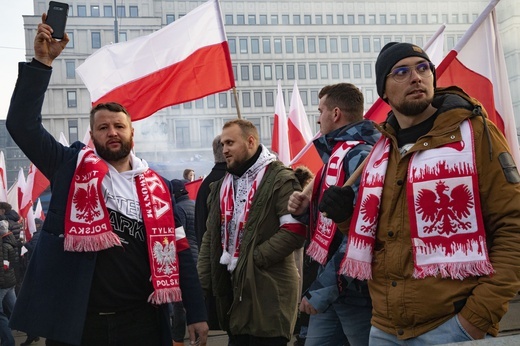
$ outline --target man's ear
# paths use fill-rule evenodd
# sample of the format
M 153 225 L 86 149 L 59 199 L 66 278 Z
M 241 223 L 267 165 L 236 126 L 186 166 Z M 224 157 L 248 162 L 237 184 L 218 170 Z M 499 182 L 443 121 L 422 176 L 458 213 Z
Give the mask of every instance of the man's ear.
M 335 122 L 339 122 L 341 119 L 343 115 L 342 116 L 342 111 L 338 108 L 340 107 L 335 107 L 333 110 L 334 123 Z

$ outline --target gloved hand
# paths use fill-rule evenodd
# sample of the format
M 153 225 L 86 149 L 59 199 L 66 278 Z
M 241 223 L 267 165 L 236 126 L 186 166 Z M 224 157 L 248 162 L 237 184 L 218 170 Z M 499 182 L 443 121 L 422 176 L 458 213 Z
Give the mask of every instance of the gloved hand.
M 354 208 L 354 199 L 355 195 L 353 189 L 349 186 L 342 187 L 336 186 L 332 186 L 325 190 L 318 207 L 325 217 L 332 219 L 336 223 L 341 223 L 347 220 L 353 214 Z

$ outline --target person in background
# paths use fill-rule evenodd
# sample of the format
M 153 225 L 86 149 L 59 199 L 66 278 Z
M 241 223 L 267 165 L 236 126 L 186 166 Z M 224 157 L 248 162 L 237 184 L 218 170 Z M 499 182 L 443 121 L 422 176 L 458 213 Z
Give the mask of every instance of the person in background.
M 380 135 L 371 121 L 363 119 L 364 98 L 362 93 L 355 85 L 348 83 L 340 83 L 323 87 L 319 94 L 319 117 L 318 122 L 322 136 L 313 142 L 324 163 L 323 167 L 317 174 L 312 189 L 307 189 L 303 192 L 294 192 L 289 200 L 288 209 L 295 215 L 309 215 L 311 239 L 306 253 L 321 265 L 316 278 L 305 293 L 300 304 L 300 311 L 311 315 L 305 341 L 306 346 L 341 345 L 347 342 L 353 346 L 367 346 L 370 331 L 371 305 L 366 282 L 342 276 L 337 274 L 346 246 L 346 239 L 331 220 L 319 213 L 318 208 L 323 192 L 330 186 L 342 186 L 367 156 Z
M 52 72 L 52 63 L 62 52 L 69 40 L 67 34 L 60 42 L 51 37 L 52 28 L 45 23 L 47 14 L 43 14 L 34 39 L 34 57 L 32 61 L 19 63 L 19 74 L 6 121 L 6 126 L 12 138 L 32 163 L 51 181 L 52 197 L 40 237 L 32 255 L 10 322 L 10 328 L 46 338 L 46 345 L 136 345 L 171 346 L 172 342 L 169 319 L 168 303 L 182 300 L 186 309 L 190 342 L 205 345 L 208 331 L 203 295 L 193 259 L 182 226 L 175 227 L 174 202 L 171 197 L 171 184 L 148 167 L 147 162 L 133 155 L 134 133 L 130 115 L 121 104 L 110 102 L 95 105 L 90 114 L 90 133 L 94 150 L 78 141 L 64 147 L 43 127 L 41 114 L 44 98 Z
M 357 278 L 371 278 L 368 282 L 373 304 L 372 326 L 370 336 L 370 345 L 430 345 L 454 343 L 482 339 L 489 335 L 496 336 L 499 331 L 499 322 L 506 312 L 510 301 L 520 288 L 520 177 L 504 136 L 489 119 L 481 103 L 457 87 L 436 88 L 435 67 L 423 49 L 413 44 L 392 42 L 384 46 L 376 61 L 376 81 L 378 94 L 392 108 L 380 129 L 383 135 L 369 157 L 363 172 L 355 208 L 354 195 L 350 187 L 331 187 L 325 192 L 320 209 L 336 222 L 341 230 L 348 233 L 349 243 L 341 271 Z
M 0 220 L 0 235 L 2 242 L 1 253 L 3 262 L 3 266 L 0 270 L 0 302 L 3 304 L 0 304 L 0 338 L 2 346 L 15 346 L 15 341 L 11 330 L 8 325 L 9 315 L 13 310 L 16 301 L 15 286 L 17 281 L 16 277 L 15 270 L 19 263 L 19 257 L 17 251 L 15 250 L 17 241 L 12 233 L 8 228 L 8 222 L 5 220 Z
M 183 179 L 187 181 L 188 182 L 194 181 L 195 177 L 195 173 L 193 169 L 191 169 L 187 168 L 189 169 L 185 169 L 183 173 Z
M 298 275 L 293 254 L 294 250 L 302 247 L 305 239 L 305 226 L 293 218 L 287 210 L 287 201 L 293 190 L 302 190 L 292 169 L 286 167 L 264 146 L 260 144 L 257 128 L 249 121 L 237 118 L 224 124 L 220 139 L 227 164 L 227 172 L 224 178 L 212 185 L 208 203 L 207 231 L 204 235 L 199 257 L 198 268 L 202 285 L 207 295 L 213 295 L 216 300 L 220 325 L 230 336 L 230 344 L 238 346 L 249 345 L 286 345 L 292 335 L 297 315 L 298 291 Z

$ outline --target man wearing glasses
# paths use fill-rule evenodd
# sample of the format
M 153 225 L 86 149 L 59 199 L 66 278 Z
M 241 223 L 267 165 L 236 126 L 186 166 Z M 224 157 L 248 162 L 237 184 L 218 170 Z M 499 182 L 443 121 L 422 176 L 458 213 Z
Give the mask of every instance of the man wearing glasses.
M 508 302 L 520 290 L 520 207 L 520 177 L 503 135 L 487 117 L 486 109 L 458 87 L 436 88 L 435 67 L 422 49 L 412 44 L 391 42 L 383 48 L 376 62 L 376 80 L 378 93 L 392 108 L 380 130 L 383 135 L 369 156 L 361 180 L 357 200 L 351 219 L 338 225 L 341 231 L 348 232 L 349 244 L 339 273 L 362 279 L 369 279 L 369 289 L 373 304 L 373 312 L 370 345 L 400 345 L 404 339 L 410 345 L 431 345 L 458 342 L 498 335 L 499 322 L 507 310 Z M 347 201 L 353 203 L 349 188 L 331 187 L 324 195 L 319 209 L 334 220 L 349 208 L 338 209 Z

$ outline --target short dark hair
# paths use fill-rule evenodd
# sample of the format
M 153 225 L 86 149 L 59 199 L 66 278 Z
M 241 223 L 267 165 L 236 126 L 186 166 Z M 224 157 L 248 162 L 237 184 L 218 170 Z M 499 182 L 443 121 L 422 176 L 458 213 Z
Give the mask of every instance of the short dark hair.
M 124 106 L 118 103 L 114 102 L 109 102 L 105 103 L 100 103 L 93 107 L 90 112 L 90 126 L 91 130 L 93 130 L 94 122 L 94 117 L 96 113 L 100 110 L 107 110 L 113 112 L 122 112 L 126 114 L 130 124 L 131 124 L 131 117 L 130 115 Z
M 0 209 L 5 209 L 3 210 L 8 211 L 12 210 L 12 206 L 9 203 L 5 202 L 0 202 Z
M 356 122 L 363 119 L 364 107 L 364 98 L 362 92 L 354 84 L 348 83 L 337 83 L 339 84 L 327 85 L 321 89 L 318 96 L 321 100 L 322 97 L 327 96 L 324 104 L 329 110 L 337 107 L 345 114 L 349 122 Z

